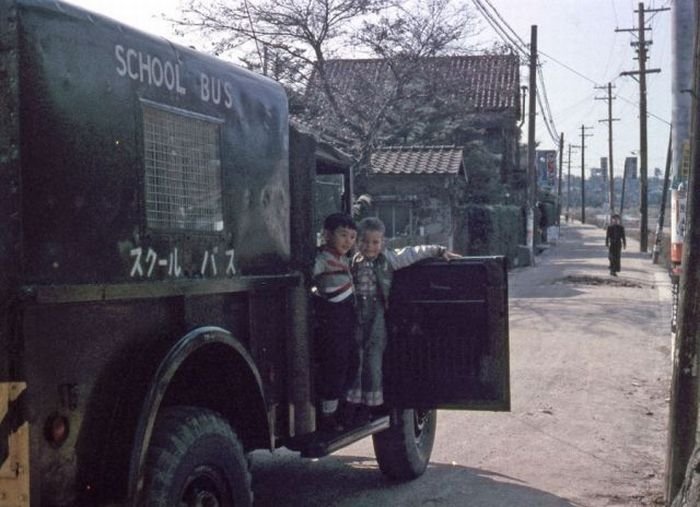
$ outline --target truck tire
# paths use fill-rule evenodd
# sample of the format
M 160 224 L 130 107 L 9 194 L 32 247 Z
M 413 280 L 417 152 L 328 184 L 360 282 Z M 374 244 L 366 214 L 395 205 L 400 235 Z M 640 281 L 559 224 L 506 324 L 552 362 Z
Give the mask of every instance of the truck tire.
M 208 409 L 189 407 L 165 408 L 156 421 L 146 459 L 142 500 L 138 504 L 145 507 L 197 506 L 216 507 L 247 507 L 252 506 L 251 478 L 242 446 L 235 432 L 222 416 Z
M 373 445 L 380 470 L 391 479 L 404 481 L 414 479 L 422 475 L 427 467 L 433 447 L 436 428 L 437 414 L 436 410 L 403 409 L 396 412 L 396 416 L 392 416 L 392 424 L 388 429 L 373 435 Z

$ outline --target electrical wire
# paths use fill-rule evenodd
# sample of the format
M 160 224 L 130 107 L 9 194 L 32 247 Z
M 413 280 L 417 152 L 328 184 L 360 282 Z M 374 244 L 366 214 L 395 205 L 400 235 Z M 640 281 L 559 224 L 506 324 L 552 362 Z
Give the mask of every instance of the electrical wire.
M 474 4 L 484 17 L 489 24 L 503 40 L 529 59 L 530 55 L 530 51 L 525 43 L 501 15 L 489 0 L 473 0 Z M 551 108 L 546 90 L 543 72 L 541 64 L 538 59 L 536 66 L 537 77 L 536 78 L 539 82 L 537 89 L 537 101 L 541 112 L 545 127 L 555 144 L 559 142 Z M 487 4 L 494 13 L 490 12 L 483 2 Z
M 482 14 L 484 18 L 502 40 L 525 57 L 525 58 L 529 58 L 529 51 L 524 44 L 521 44 L 517 39 L 513 39 L 501 26 L 498 22 L 486 8 L 482 3 L 481 0 L 473 0 L 473 3 Z
M 524 57 L 529 59 L 530 53 L 526 43 L 517 34 L 493 5 L 490 0 L 473 0 L 474 4 L 487 22 L 494 30 L 500 38 Z M 555 144 L 559 141 L 557 130 L 545 86 L 545 82 L 541 64 L 538 57 L 537 72 L 539 85 L 537 89 L 537 100 L 545 128 Z M 600 83 L 547 53 L 538 49 L 538 56 L 541 55 L 596 86 L 601 86 Z M 670 126 L 670 122 L 653 113 L 647 111 L 646 115 Z M 637 103 L 617 93 L 616 97 L 634 106 L 639 107 Z M 609 82 L 615 82 L 621 77 L 619 73 Z M 618 11 L 614 10 L 616 21 Z M 486 5 L 491 8 L 492 12 L 488 9 Z
M 516 38 L 523 47 L 527 47 L 527 44 L 517 34 L 517 33 L 500 14 L 496 8 L 493 5 L 490 0 L 484 0 L 491 8 L 500 21 L 505 25 L 512 35 L 512 36 Z

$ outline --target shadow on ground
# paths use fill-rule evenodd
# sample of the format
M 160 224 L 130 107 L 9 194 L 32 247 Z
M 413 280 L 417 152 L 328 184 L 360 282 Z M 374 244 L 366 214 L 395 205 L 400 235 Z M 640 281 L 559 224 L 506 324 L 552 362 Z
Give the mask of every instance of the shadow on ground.
M 297 453 L 282 450 L 274 453 L 264 452 L 253 453 L 251 460 L 256 507 L 289 506 L 307 507 L 346 506 L 380 507 L 397 505 L 404 506 L 437 506 L 502 507 L 506 506 L 533 507 L 573 507 L 577 505 L 565 499 L 531 487 L 515 478 L 502 475 L 486 470 L 447 464 L 431 464 L 423 476 L 413 481 L 402 483 L 390 482 L 379 470 L 373 458 L 357 456 L 331 456 L 318 460 L 300 459 Z

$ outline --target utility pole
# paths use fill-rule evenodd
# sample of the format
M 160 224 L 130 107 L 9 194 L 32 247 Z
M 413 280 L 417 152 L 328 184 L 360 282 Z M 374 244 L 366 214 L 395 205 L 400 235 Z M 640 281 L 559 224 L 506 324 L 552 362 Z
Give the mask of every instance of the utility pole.
M 567 166 L 568 164 L 567 185 L 567 197 L 566 220 L 568 222 L 570 218 L 570 213 L 571 191 L 571 153 L 572 149 L 577 149 L 581 147 L 577 145 L 568 144 L 568 159 Z
M 672 160 L 672 141 L 673 133 L 671 128 L 669 133 L 669 137 L 665 170 L 663 187 L 661 201 L 656 230 L 654 244 L 652 251 L 652 261 L 654 264 L 658 264 L 663 228 L 667 195 L 669 191 L 670 183 L 670 172 Z
M 528 207 L 528 217 L 527 232 L 531 263 L 534 265 L 535 253 L 534 246 L 535 224 L 534 226 L 535 209 L 535 205 L 537 197 L 537 177 L 535 143 L 536 103 L 537 91 L 537 59 L 538 55 L 537 42 L 537 25 L 531 25 L 531 31 L 529 73 L 529 97 L 528 126 L 528 174 L 529 178 Z
M 672 23 L 671 54 L 673 55 L 671 68 L 672 96 L 672 121 L 673 125 L 671 183 L 674 187 L 681 181 L 687 181 L 688 174 L 683 168 L 689 164 L 683 162 L 689 158 L 691 116 L 692 106 L 692 94 L 682 91 L 693 88 L 694 39 L 697 28 L 698 9 L 695 0 L 674 0 L 671 13 Z
M 594 127 L 588 127 L 581 124 L 581 223 L 585 223 L 585 138 L 593 136 L 591 134 L 585 134 L 585 129 L 591 129 Z
M 623 167 L 622 185 L 621 192 L 621 197 L 620 202 L 619 213 L 622 217 L 624 207 L 625 189 L 627 173 L 627 168 L 626 163 Z
M 563 162 L 564 140 L 564 134 L 563 131 L 560 135 L 559 144 L 559 156 L 558 179 L 557 202 L 557 225 L 560 225 L 561 206 L 562 174 Z
M 599 122 L 608 122 L 608 153 L 609 175 L 609 192 L 610 214 L 611 218 L 614 213 L 614 182 L 613 159 L 613 132 L 612 121 L 619 121 L 619 118 L 612 118 L 612 101 L 615 97 L 612 97 L 612 83 L 608 82 L 607 89 L 607 97 L 596 97 L 595 100 L 606 100 L 608 104 L 608 118 L 605 120 L 599 120 Z M 594 87 L 597 89 L 605 89 L 606 87 Z
M 625 185 L 627 181 L 627 172 L 628 174 L 627 160 L 625 159 L 624 167 L 622 170 L 622 191 L 620 194 L 620 217 L 625 209 Z M 635 165 L 637 162 L 637 156 L 634 157 Z M 636 152 L 631 152 L 635 155 L 636 155 Z
M 700 339 L 700 321 L 697 303 L 700 298 L 700 227 L 698 223 L 700 219 L 700 110 L 700 101 L 697 94 L 700 90 L 700 38 L 695 38 L 695 53 L 691 132 L 691 155 L 688 186 L 686 213 L 687 225 L 684 239 L 681 265 L 683 269 L 680 277 L 677 328 L 673 342 L 673 366 L 670 395 L 667 454 L 666 459 L 666 500 L 670 506 L 683 483 L 686 470 L 697 470 L 698 384 L 697 362 L 698 346 Z M 691 459 L 695 460 L 690 469 L 687 468 Z
M 637 42 L 631 42 L 632 47 L 637 47 L 639 70 L 622 72 L 620 76 L 638 76 L 640 99 L 640 204 L 640 252 L 647 252 L 648 238 L 648 204 L 647 197 L 648 191 L 647 162 L 648 158 L 647 147 L 647 97 L 646 74 L 660 72 L 660 69 L 646 69 L 647 47 L 652 42 L 645 39 L 646 31 L 651 29 L 645 26 L 645 12 L 660 12 L 671 8 L 646 9 L 641 1 L 638 5 L 638 27 L 630 29 L 616 29 L 616 32 L 620 31 L 637 32 Z

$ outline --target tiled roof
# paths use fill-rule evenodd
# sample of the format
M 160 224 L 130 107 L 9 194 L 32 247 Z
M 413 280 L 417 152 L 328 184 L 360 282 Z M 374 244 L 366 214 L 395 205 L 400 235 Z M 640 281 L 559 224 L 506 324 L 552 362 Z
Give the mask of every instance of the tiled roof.
M 502 111 L 511 110 L 519 113 L 519 60 L 517 55 L 470 55 L 423 58 L 406 65 L 416 65 L 416 72 L 437 78 L 451 90 L 462 94 L 473 112 Z M 387 81 L 389 74 L 387 61 L 383 59 L 338 59 L 325 61 L 325 71 L 331 85 L 341 92 L 351 90 L 353 81 L 369 80 L 373 82 Z M 307 99 L 315 94 L 314 89 L 318 84 L 313 76 L 307 94 Z
M 453 146 L 397 146 L 380 148 L 373 153 L 371 159 L 371 174 L 458 174 L 463 164 L 463 149 Z

